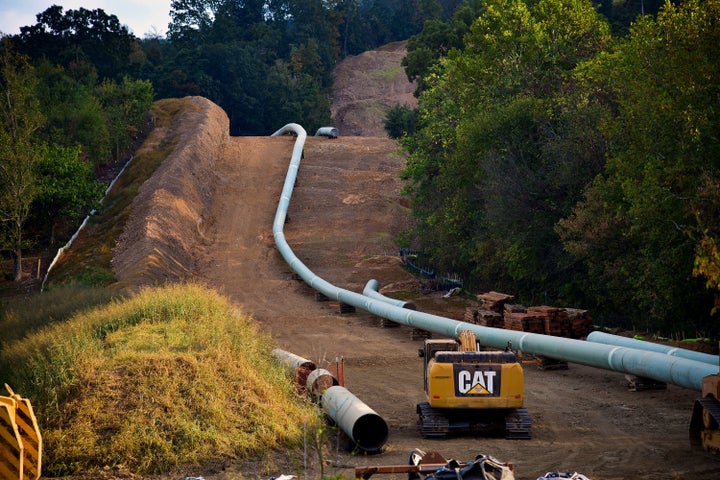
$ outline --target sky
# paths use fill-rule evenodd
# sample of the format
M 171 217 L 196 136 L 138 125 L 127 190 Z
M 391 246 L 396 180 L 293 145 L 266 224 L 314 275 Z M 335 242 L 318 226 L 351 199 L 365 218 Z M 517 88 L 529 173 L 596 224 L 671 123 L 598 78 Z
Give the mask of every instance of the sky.
M 106 14 L 118 17 L 120 23 L 126 25 L 136 37 L 143 38 L 146 33 L 152 33 L 156 32 L 162 36 L 166 35 L 170 19 L 169 14 L 171 0 L 27 0 L 0 0 L 0 32 L 9 35 L 20 34 L 20 26 L 27 26 L 37 24 L 36 15 L 44 11 L 52 5 L 62 6 L 64 12 L 68 10 L 76 10 L 81 7 L 89 10 L 102 9 Z

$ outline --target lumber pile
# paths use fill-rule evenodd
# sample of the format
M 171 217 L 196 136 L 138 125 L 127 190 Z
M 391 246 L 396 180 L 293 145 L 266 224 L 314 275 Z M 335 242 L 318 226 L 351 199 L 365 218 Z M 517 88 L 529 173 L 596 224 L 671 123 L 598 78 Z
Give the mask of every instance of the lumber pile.
M 466 308 L 464 319 L 467 323 L 471 323 L 483 326 L 499 328 L 504 328 L 504 321 L 502 313 L 490 310 L 482 309 L 474 306 Z
M 478 295 L 479 304 L 467 307 L 464 316 L 466 322 L 484 326 L 573 338 L 581 338 L 587 336 L 592 330 L 592 320 L 587 310 L 549 306 L 534 306 L 526 307 L 522 305 L 512 303 L 514 296 L 497 292 L 489 292 Z
M 587 310 L 575 309 L 567 308 L 566 310 L 568 317 L 572 338 L 581 338 L 586 336 L 593 331 L 592 319 Z
M 506 304 L 504 310 L 504 328 L 509 330 L 522 331 L 534 333 L 544 333 L 544 329 L 542 319 L 536 315 L 527 308 L 521 305 L 514 305 Z
M 477 299 L 482 303 L 484 309 L 496 312 L 501 313 L 503 312 L 505 303 L 514 300 L 514 296 L 497 292 L 493 291 L 477 295 Z
M 568 317 L 565 309 L 556 307 L 544 306 L 537 306 L 528 308 L 542 321 L 545 334 L 556 336 L 568 337 L 570 333 Z

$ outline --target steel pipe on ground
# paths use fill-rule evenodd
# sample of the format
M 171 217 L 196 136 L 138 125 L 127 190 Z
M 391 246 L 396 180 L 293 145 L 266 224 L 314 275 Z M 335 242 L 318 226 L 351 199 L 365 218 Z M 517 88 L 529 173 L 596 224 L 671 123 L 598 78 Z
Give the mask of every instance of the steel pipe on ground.
M 323 393 L 321 403 L 323 409 L 349 437 L 358 448 L 368 452 L 380 451 L 387 440 L 389 431 L 388 426 L 384 419 L 344 387 L 340 386 L 332 386 Z
M 614 335 L 598 331 L 590 333 L 587 337 L 587 341 L 590 342 L 612 345 L 657 352 L 710 364 L 718 366 L 720 361 L 719 356 L 686 349 L 659 344 L 631 338 Z
M 334 139 L 338 137 L 339 136 L 339 132 L 337 128 L 333 127 L 320 127 L 316 132 L 315 136 L 323 136 Z
M 273 134 L 295 133 L 297 137 L 273 225 L 273 230 L 276 246 L 287 263 L 308 285 L 328 297 L 399 323 L 456 339 L 462 330 L 472 330 L 481 345 L 502 349 L 510 342 L 514 348 L 528 353 L 580 364 L 632 374 L 696 390 L 702 390 L 702 377 L 718 373 L 718 367 L 701 362 L 670 356 L 665 354 L 571 339 L 481 326 L 403 308 L 334 286 L 315 274 L 297 258 L 285 239 L 283 231 L 285 219 L 299 167 L 306 135 L 305 130 L 297 124 L 288 124 Z
M 295 373 L 300 369 L 311 369 L 302 385 L 314 400 L 320 399 L 321 408 L 347 435 L 353 442 L 356 447 L 368 452 L 380 451 L 387 440 L 389 430 L 386 421 L 357 397 L 343 387 L 338 386 L 338 382 L 329 371 L 322 369 L 317 369 L 313 362 L 290 352 L 279 349 L 275 349 L 270 353 L 285 366 L 290 373 L 296 375 L 296 382 L 300 380 Z
M 298 368 L 306 368 L 312 371 L 316 369 L 316 365 L 312 361 L 281 349 L 273 349 L 271 354 L 281 362 L 285 366 L 289 373 L 294 374 Z

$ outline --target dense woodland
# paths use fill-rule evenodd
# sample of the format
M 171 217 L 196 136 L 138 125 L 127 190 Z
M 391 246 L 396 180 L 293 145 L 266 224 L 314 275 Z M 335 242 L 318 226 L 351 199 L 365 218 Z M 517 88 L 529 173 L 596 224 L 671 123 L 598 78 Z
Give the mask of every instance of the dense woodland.
M 48 8 L 17 35 L 3 36 L 0 51 L 0 249 L 16 262 L 12 278 L 22 280 L 21 253 L 47 251 L 64 239 L 77 218 L 96 206 L 104 186 L 100 172 L 124 160 L 153 122 L 146 114 L 154 99 L 201 94 L 223 107 L 231 119 L 231 134 L 265 135 L 291 120 L 311 130 L 330 122 L 328 97 L 334 66 L 343 58 L 397 40 L 408 40 L 408 54 L 403 63 L 408 77 L 418 83 L 419 110 L 392 109 L 385 124 L 409 154 L 406 175 L 416 225 L 402 239 L 403 245 L 419 249 L 436 269 L 462 274 L 471 290 L 506 290 L 527 303 L 559 304 L 590 309 L 599 321 L 661 332 L 715 335 L 719 330 L 714 310 L 720 279 L 719 229 L 720 95 L 720 0 L 689 0 L 664 4 L 658 1 L 516 0 L 173 0 L 167 35 L 133 36 L 117 17 L 100 10 Z

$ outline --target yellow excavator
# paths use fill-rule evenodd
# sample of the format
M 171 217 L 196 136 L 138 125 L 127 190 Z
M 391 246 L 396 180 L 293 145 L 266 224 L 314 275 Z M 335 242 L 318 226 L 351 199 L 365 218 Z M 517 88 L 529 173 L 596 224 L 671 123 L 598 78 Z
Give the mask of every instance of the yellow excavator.
M 720 374 L 714 374 L 702 378 L 702 398 L 696 400 L 693 410 L 690 426 L 690 436 L 691 444 L 702 447 L 709 452 L 716 455 L 720 454 Z
M 531 435 L 531 419 L 524 405 L 524 377 L 522 367 L 510 345 L 503 351 L 479 351 L 473 332 L 464 330 L 459 336 L 459 340 L 426 339 L 423 347 L 418 353 L 424 360 L 424 389 L 428 401 L 417 404 L 418 423 L 421 434 L 426 438 L 443 438 L 451 434 L 471 433 L 476 434 L 503 435 L 511 439 L 529 439 Z

